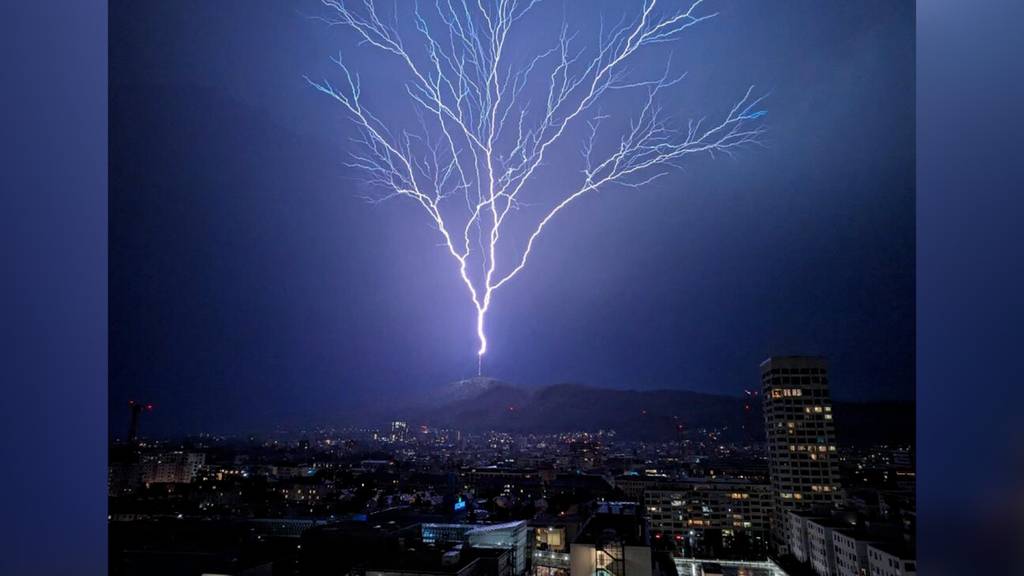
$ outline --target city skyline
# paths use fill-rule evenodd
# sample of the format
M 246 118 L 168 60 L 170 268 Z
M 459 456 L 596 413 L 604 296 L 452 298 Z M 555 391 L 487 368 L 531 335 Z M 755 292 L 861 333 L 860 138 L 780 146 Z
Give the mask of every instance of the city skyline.
M 764 405 L 761 434 L 733 433 L 725 418 L 700 427 L 680 419 L 668 437 L 640 439 L 607 427 L 597 431 L 462 431 L 469 418 L 446 425 L 420 425 L 402 420 L 355 428 L 327 428 L 264 437 L 232 438 L 204 435 L 174 440 L 132 439 L 111 444 L 108 521 L 112 540 L 112 573 L 126 575 L 210 572 L 247 576 L 269 571 L 296 576 L 340 572 L 364 576 L 594 576 L 914 576 L 916 572 L 915 441 L 911 438 L 863 442 L 836 433 L 845 415 L 830 399 L 827 361 L 822 357 L 780 356 L 761 362 L 762 388 L 746 400 Z M 600 420 L 594 391 L 576 390 L 581 410 Z M 460 401 L 482 404 L 492 389 L 473 389 Z

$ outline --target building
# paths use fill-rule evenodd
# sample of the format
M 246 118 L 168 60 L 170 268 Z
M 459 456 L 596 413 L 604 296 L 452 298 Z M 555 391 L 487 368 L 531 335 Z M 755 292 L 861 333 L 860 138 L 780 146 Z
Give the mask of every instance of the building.
M 847 526 L 831 518 L 811 518 L 806 520 L 807 546 L 807 555 L 808 561 L 815 573 L 821 576 L 837 576 L 836 552 L 833 537 L 835 530 Z
M 903 537 L 898 524 L 868 520 L 851 511 L 836 511 L 826 516 L 815 516 L 811 514 L 789 511 L 787 523 L 790 535 L 787 547 L 797 563 L 804 564 L 817 576 L 890 576 L 912 574 L 913 564 L 912 555 L 906 553 Z M 879 568 L 886 567 L 881 573 L 873 574 L 871 570 L 872 546 L 877 560 L 884 552 L 891 556 L 879 561 Z M 892 572 L 900 567 L 906 568 L 909 561 L 911 572 Z
M 785 545 L 790 554 L 800 563 L 809 564 L 814 573 L 820 576 L 835 576 L 837 572 L 836 563 L 836 554 L 833 539 L 834 532 L 838 529 L 851 527 L 848 523 L 838 521 L 830 516 L 815 516 L 808 513 L 788 511 L 786 525 L 788 536 Z
M 379 562 L 380 559 L 396 557 L 409 548 L 407 542 L 414 541 L 414 537 L 404 538 L 408 535 L 415 535 L 416 523 L 411 526 L 400 517 L 382 516 L 376 516 L 366 520 L 354 519 L 334 521 L 309 527 L 301 531 L 299 543 L 301 547 L 301 561 L 299 574 L 358 574 L 371 567 L 385 570 L 393 567 L 390 562 Z
M 278 557 L 266 554 L 266 548 L 258 550 L 250 546 L 243 546 L 249 526 L 230 520 L 207 520 L 184 519 L 171 522 L 147 521 L 109 522 L 108 533 L 112 540 L 121 544 L 115 554 L 111 554 L 109 573 L 127 576 L 167 576 L 185 574 L 197 575 L 206 574 L 241 576 L 272 576 L 274 562 L 279 561 L 283 564 L 294 562 L 298 551 L 294 543 L 281 551 Z
M 121 496 L 129 494 L 138 488 L 142 483 L 142 467 L 138 461 L 131 460 L 129 461 L 111 461 L 108 468 L 108 494 L 111 496 Z
M 645 491 L 649 489 L 663 487 L 670 481 L 665 474 L 633 474 L 626 474 L 615 478 L 615 487 L 622 491 L 626 497 L 638 502 L 643 500 Z
M 407 423 L 404 421 L 392 421 L 390 424 L 390 432 L 389 439 L 393 442 L 403 441 L 407 439 L 409 431 Z
M 807 563 L 809 558 L 808 546 L 807 521 L 811 516 L 790 511 L 787 514 L 787 520 L 785 524 L 787 532 L 787 536 L 785 544 L 785 549 L 800 563 Z
M 542 480 L 541 476 L 536 469 L 528 468 L 514 468 L 494 466 L 471 468 L 460 470 L 459 477 L 465 489 L 470 489 L 481 495 L 490 496 L 520 497 L 532 499 L 540 496 L 541 492 Z
M 916 576 L 916 566 L 915 555 L 901 545 L 897 545 L 873 543 L 867 546 L 867 552 L 869 572 L 869 576 Z
M 514 574 L 518 576 L 526 573 L 528 557 L 527 526 L 526 520 L 506 523 L 478 525 L 470 524 L 454 524 L 424 523 L 421 528 L 421 538 L 425 544 L 444 545 L 464 544 L 479 549 L 498 549 L 510 551 Z
M 653 576 L 652 554 L 646 524 L 637 503 L 612 503 L 604 502 L 587 522 L 570 547 L 570 573 L 576 575 L 599 576 Z
M 194 480 L 205 461 L 205 454 L 201 453 L 176 451 L 145 457 L 141 464 L 141 479 L 144 484 L 157 483 L 190 483 Z
M 569 576 L 570 560 L 570 543 L 575 540 L 581 526 L 581 519 L 577 514 L 567 515 L 541 515 L 528 523 L 533 533 L 531 557 L 531 571 L 534 576 Z
M 325 500 L 335 489 L 333 482 L 326 482 L 313 478 L 311 479 L 302 479 L 279 484 L 278 491 L 284 498 L 287 502 L 312 504 Z
M 844 528 L 833 530 L 833 543 L 835 552 L 836 570 L 837 576 L 868 576 L 869 572 L 868 554 L 867 549 L 873 542 L 863 534 L 855 529 Z
M 705 560 L 681 558 L 672 558 L 675 565 L 675 572 L 677 576 L 788 576 L 786 572 L 771 560 L 754 561 Z
M 490 549 L 483 549 L 471 547 L 458 547 L 445 551 L 426 550 L 422 551 L 408 550 L 393 554 L 383 555 L 368 561 L 364 576 L 513 576 L 511 554 L 510 550 Z
M 839 473 L 836 458 L 835 432 L 829 389 L 827 362 L 821 357 L 781 356 L 768 358 L 761 365 L 762 394 L 769 461 L 769 475 L 772 488 L 773 512 L 771 519 L 773 545 L 777 553 L 786 555 L 789 536 L 787 511 L 828 510 L 835 507 L 840 497 Z
M 487 525 L 477 527 L 467 533 L 467 540 L 470 546 L 481 549 L 498 549 L 511 551 L 514 575 L 523 575 L 526 571 L 528 558 L 527 551 L 527 526 L 525 520 L 501 524 Z
M 771 490 L 770 485 L 739 480 L 703 479 L 676 483 L 645 489 L 643 499 L 644 507 L 651 523 L 650 528 L 656 538 L 666 537 L 672 539 L 688 552 L 687 556 L 759 560 L 766 558 L 771 503 Z

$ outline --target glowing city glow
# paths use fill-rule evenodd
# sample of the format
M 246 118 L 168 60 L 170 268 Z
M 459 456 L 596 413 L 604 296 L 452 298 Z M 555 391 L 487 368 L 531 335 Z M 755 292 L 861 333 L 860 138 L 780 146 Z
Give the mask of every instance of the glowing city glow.
M 525 16 L 543 0 L 438 0 L 426 11 L 418 4 L 408 4 L 409 15 L 383 15 L 373 0 L 351 3 L 340 0 L 323 0 L 327 15 L 319 19 L 354 33 L 361 43 L 390 55 L 408 76 L 405 91 L 417 115 L 417 126 L 394 129 L 361 99 L 360 76 L 339 57 L 332 59 L 340 69 L 341 85 L 307 79 L 312 86 L 339 102 L 358 128 L 357 148 L 347 166 L 364 172 L 368 186 L 378 192 L 367 198 L 375 203 L 403 196 L 418 203 L 441 236 L 475 307 L 478 367 L 489 347 L 484 323 L 496 292 L 525 268 L 539 236 L 560 212 L 583 195 L 611 186 L 636 189 L 668 174 L 686 155 L 728 153 L 741 146 L 759 143 L 763 128 L 757 120 L 765 114 L 751 86 L 723 119 L 714 124 L 698 118 L 677 129 L 658 103 L 658 93 L 683 81 L 685 74 L 672 75 L 670 57 L 664 63 L 663 74 L 637 79 L 628 64 L 643 47 L 676 41 L 687 29 L 717 15 L 701 13 L 703 0 L 662 8 L 657 0 L 638 1 L 636 13 L 609 27 L 602 21 L 597 37 L 585 43 L 564 21 L 553 44 L 525 60 L 508 48 L 514 30 L 519 31 Z M 522 195 L 551 150 L 576 123 L 588 134 L 581 143 L 583 164 L 579 181 L 564 190 L 553 190 L 539 217 L 535 215 L 525 242 L 504 249 L 502 231 L 525 204 Z M 636 92 L 634 116 L 612 147 L 600 144 L 610 138 L 600 131 L 610 118 L 596 106 L 604 95 L 617 91 Z M 415 23 L 415 43 L 400 35 L 397 22 L 404 17 Z M 510 250 L 515 256 L 499 263 L 499 255 Z

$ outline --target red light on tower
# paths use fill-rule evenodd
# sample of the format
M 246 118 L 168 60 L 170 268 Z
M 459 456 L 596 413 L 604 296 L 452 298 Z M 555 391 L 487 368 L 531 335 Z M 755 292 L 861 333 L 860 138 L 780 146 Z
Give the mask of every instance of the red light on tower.
M 152 412 L 154 407 L 155 406 L 151 403 L 142 404 L 130 399 L 128 403 L 131 411 L 131 419 L 128 438 L 129 443 L 135 445 L 138 440 L 138 432 L 140 416 L 143 411 Z

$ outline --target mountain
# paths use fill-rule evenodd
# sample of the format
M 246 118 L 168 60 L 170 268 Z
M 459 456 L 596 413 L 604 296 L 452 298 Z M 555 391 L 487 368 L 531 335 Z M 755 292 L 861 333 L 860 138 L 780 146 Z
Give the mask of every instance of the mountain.
M 415 422 L 442 427 L 451 427 L 471 431 L 494 431 L 551 433 L 577 431 L 615 430 L 621 437 L 640 440 L 668 440 L 678 437 L 680 426 L 692 433 L 699 428 L 723 428 L 725 439 L 764 438 L 761 408 L 759 401 L 749 404 L 741 397 L 676 390 L 621 390 L 566 383 L 530 389 L 488 378 L 473 378 L 449 384 L 413 412 Z M 899 443 L 914 442 L 914 410 L 912 404 L 834 402 L 834 411 L 839 443 L 860 445 L 884 442 Z
M 427 401 L 416 414 L 420 420 L 431 425 L 458 428 L 467 430 L 504 429 L 506 420 L 520 407 L 528 403 L 531 397 L 530 391 L 498 380 L 483 378 L 474 378 L 454 383 L 444 388 L 433 398 Z
M 431 396 L 431 400 L 438 405 L 442 405 L 474 399 L 494 389 L 514 386 L 506 382 L 493 378 L 478 376 L 449 383 Z

